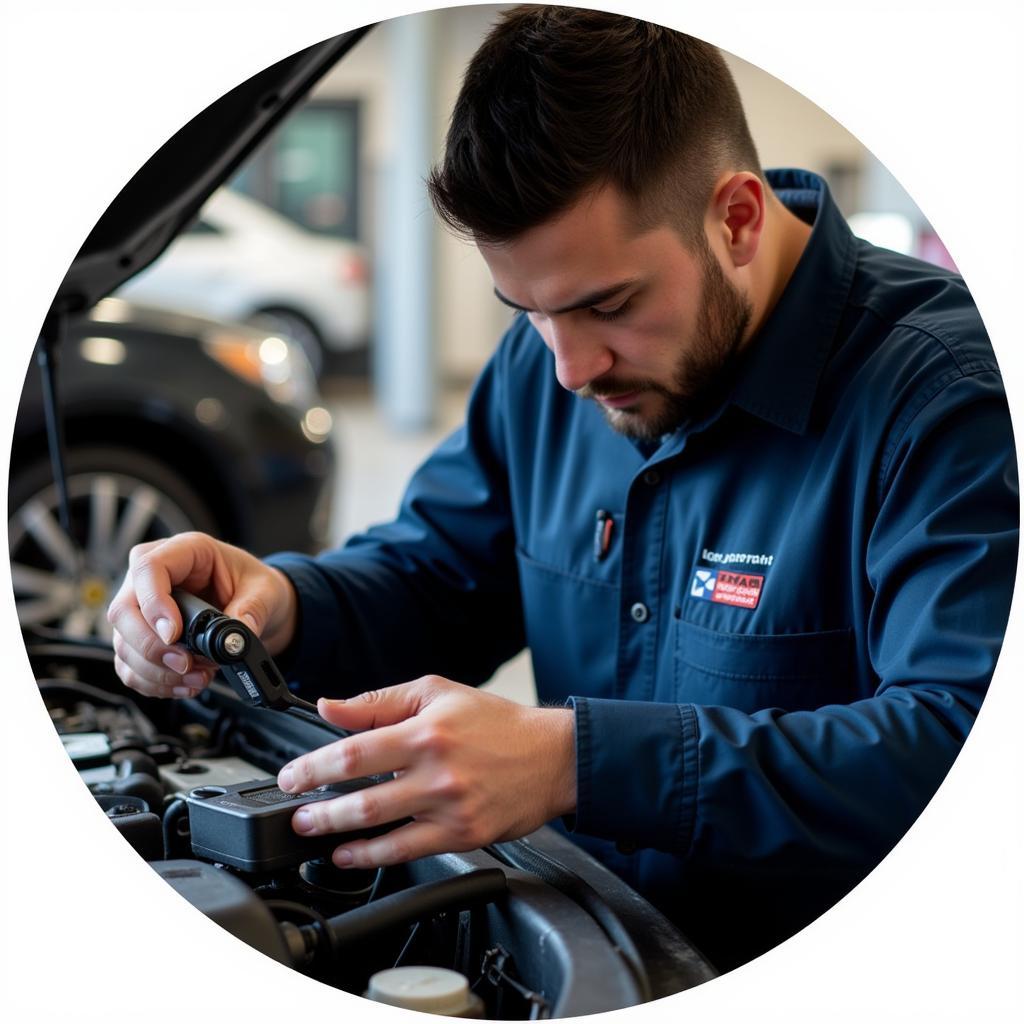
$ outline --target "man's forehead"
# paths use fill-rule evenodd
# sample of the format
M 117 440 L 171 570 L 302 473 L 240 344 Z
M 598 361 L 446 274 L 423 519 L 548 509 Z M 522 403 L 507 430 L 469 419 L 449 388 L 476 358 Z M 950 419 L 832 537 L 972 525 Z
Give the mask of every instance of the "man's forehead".
M 496 297 L 510 307 L 528 312 L 556 313 L 601 303 L 644 276 L 641 264 L 616 247 L 605 247 L 597 240 L 593 246 L 563 246 L 553 239 L 551 244 L 534 245 L 528 240 L 524 243 L 514 243 L 499 250 L 480 249 L 490 270 Z

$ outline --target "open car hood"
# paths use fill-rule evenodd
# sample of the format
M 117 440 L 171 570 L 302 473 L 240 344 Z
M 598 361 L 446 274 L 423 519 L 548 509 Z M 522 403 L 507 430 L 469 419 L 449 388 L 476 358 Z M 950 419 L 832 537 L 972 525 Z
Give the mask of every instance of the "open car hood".
M 211 194 L 232 175 L 254 149 L 315 84 L 372 26 L 366 26 L 331 38 L 300 51 L 263 70 L 216 100 L 171 137 L 136 173 L 101 216 L 74 259 L 54 298 L 50 314 L 85 310 L 155 260 L 191 220 Z

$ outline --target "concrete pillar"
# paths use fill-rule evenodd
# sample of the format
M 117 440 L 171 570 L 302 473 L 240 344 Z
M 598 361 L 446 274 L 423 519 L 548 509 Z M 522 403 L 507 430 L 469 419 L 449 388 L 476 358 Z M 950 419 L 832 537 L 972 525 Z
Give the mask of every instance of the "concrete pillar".
M 377 216 L 375 286 L 377 332 L 374 367 L 374 394 L 389 423 L 399 430 L 419 430 L 430 426 L 435 416 L 437 397 L 437 344 L 435 328 L 434 218 L 423 182 L 434 157 L 436 55 L 436 13 L 428 12 L 391 21 L 385 26 L 390 35 L 390 72 L 394 137 L 376 201 Z

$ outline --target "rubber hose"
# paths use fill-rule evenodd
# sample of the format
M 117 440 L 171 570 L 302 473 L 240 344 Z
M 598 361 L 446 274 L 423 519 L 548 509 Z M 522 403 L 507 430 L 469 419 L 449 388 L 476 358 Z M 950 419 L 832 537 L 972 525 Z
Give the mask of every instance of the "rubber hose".
M 507 894 L 507 881 L 504 872 L 494 867 L 470 872 L 450 878 L 425 883 L 382 897 L 375 901 L 327 920 L 332 935 L 334 948 L 359 942 L 393 928 L 397 928 L 445 911 L 466 909 L 472 906 L 494 902 Z

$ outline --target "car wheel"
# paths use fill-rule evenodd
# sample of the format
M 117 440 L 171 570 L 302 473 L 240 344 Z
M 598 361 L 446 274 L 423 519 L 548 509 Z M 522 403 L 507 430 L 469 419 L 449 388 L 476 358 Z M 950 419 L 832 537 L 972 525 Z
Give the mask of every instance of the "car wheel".
M 247 321 L 250 325 L 278 333 L 299 345 L 307 356 L 316 379 L 321 377 L 324 369 L 325 355 L 322 338 L 314 325 L 306 318 L 293 310 L 281 308 L 267 308 L 254 313 Z
M 54 627 L 70 638 L 112 638 L 105 611 L 127 569 L 130 549 L 136 544 L 193 529 L 214 533 L 217 524 L 210 508 L 177 473 L 148 455 L 120 448 L 92 447 L 68 450 L 66 460 L 71 522 L 70 534 L 61 526 L 58 499 L 48 459 L 40 459 L 12 476 L 9 501 L 9 550 L 17 610 L 22 627 Z

